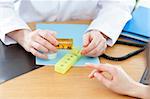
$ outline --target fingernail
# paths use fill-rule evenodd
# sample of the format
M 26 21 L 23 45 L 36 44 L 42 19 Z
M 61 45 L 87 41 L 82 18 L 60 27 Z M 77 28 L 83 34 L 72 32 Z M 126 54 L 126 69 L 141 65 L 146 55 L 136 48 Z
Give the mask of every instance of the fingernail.
M 88 78 L 91 78 L 90 74 L 89 73 Z
M 90 78 L 92 78 L 92 74 L 91 73 L 87 76 Z
M 98 75 L 97 71 L 96 73 L 95 71 L 94 76 L 97 77 Z
M 94 77 L 98 78 L 99 76 L 98 72 L 95 72 L 94 75 Z

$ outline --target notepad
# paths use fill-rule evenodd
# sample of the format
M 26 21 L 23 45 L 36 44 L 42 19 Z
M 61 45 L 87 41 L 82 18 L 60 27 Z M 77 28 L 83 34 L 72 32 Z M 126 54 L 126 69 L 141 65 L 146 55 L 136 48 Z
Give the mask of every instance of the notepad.
M 79 48 L 80 46 L 81 50 L 83 45 L 82 40 L 84 38 L 82 38 L 85 32 L 88 27 L 88 25 L 82 24 L 37 24 L 36 26 L 36 30 L 37 29 L 52 30 L 57 32 L 59 33 L 55 36 L 58 38 L 73 39 L 73 46 L 77 48 Z M 63 49 L 59 49 L 57 53 L 57 57 L 53 60 L 46 60 L 36 57 L 36 64 L 39 65 L 48 65 L 52 66 L 56 64 L 63 56 L 69 52 L 69 50 Z M 85 57 L 85 56 L 81 58 L 74 66 L 84 66 L 84 64 L 88 62 L 88 63 L 91 62 L 89 63 L 99 64 L 100 62 L 98 57 L 93 58 L 91 57 Z
M 145 37 L 145 39 L 148 38 L 150 38 L 150 8 L 147 8 L 145 7 L 140 6 L 136 8 L 132 15 L 133 17 L 125 26 L 123 30 L 124 31 L 130 32 L 128 33 L 131 34 L 136 34 L 131 36 L 136 36 L 134 37 L 138 36 L 139 37 L 140 35 L 143 40 L 144 38 L 142 37 Z M 127 36 L 127 33 L 126 34 Z

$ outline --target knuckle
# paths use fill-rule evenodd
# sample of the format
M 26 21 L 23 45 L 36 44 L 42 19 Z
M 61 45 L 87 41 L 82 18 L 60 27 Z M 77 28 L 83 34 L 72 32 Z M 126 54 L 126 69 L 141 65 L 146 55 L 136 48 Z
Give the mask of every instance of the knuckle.
M 92 53 L 91 52 L 91 56 L 94 57 L 95 57 L 99 56 L 99 53 L 95 51 Z
M 37 49 L 40 49 L 41 47 L 38 43 L 36 46 Z
M 27 52 L 31 52 L 30 49 L 31 49 L 30 46 L 26 46 L 28 47 L 25 47 L 25 49 Z
M 48 52 L 48 49 L 46 48 L 42 49 L 46 52 Z
M 35 43 L 31 43 L 31 46 L 29 47 L 35 47 Z M 29 49 L 32 51 L 32 48 Z
M 93 47 L 96 47 L 96 42 L 93 42 Z
M 47 42 L 44 40 L 41 41 L 42 45 L 48 46 Z
M 49 46 L 46 46 L 50 49 L 52 49 L 52 45 L 50 44 L 46 44 Z
M 105 43 L 106 41 L 107 40 L 103 37 L 101 40 L 101 42 Z
M 30 51 L 32 54 L 36 56 L 36 52 L 34 51 L 33 50 L 31 47 Z
M 31 53 L 36 56 L 38 56 L 38 52 L 35 50 L 31 49 Z
M 104 51 L 107 47 L 107 44 L 105 43 L 104 48 L 105 48 Z
M 36 51 L 32 51 L 32 54 L 36 56 L 37 56 L 37 52 Z
M 46 44 L 48 45 L 48 49 L 54 51 L 57 49 L 51 44 Z
M 100 52 L 99 48 L 96 48 L 95 51 L 95 53 Z
M 106 40 L 103 36 L 103 39 L 102 39 L 105 44 Z
M 30 46 L 29 51 L 30 52 L 33 54 L 32 52 L 32 48 Z
M 47 32 L 43 32 L 43 36 L 46 37 L 47 37 Z
M 96 57 L 100 55 L 96 53 L 92 56 L 95 57 Z
M 42 30 L 37 30 L 33 32 L 37 34 L 38 34 L 42 36 L 43 33 Z
M 37 54 L 39 55 L 37 56 L 42 58 L 44 56 L 41 54 Z

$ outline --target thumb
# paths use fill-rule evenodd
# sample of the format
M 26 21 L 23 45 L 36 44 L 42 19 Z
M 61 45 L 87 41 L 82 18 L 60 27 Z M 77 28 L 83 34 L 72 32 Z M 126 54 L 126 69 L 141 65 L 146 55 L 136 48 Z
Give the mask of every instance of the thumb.
M 94 77 L 97 78 L 101 83 L 102 81 L 102 84 L 106 86 L 108 89 L 111 84 L 111 81 L 109 80 L 100 73 L 99 72 L 95 72 L 97 73 L 94 73 Z
M 83 35 L 83 47 L 85 47 L 89 45 L 90 41 L 90 35 L 91 34 L 87 33 Z

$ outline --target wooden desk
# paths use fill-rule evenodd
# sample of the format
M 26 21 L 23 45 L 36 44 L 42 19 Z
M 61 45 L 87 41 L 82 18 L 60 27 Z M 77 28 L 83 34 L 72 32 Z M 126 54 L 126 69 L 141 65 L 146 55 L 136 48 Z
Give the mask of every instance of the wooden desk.
M 119 95 L 113 92 L 106 88 L 99 82 L 96 79 L 92 80 L 88 79 L 87 77 L 91 70 L 86 68 L 73 68 L 65 75 L 61 75 L 54 72 L 53 67 L 45 66 L 44 67 L 23 75 L 7 82 L 0 85 L 0 99 L 127 99 L 131 98 L 131 97 Z M 134 80 L 139 81 L 141 77 L 145 67 L 144 66 L 145 62 L 144 61 L 144 53 L 142 53 L 124 61 L 118 62 L 110 61 L 103 58 L 100 59 L 102 63 L 108 63 L 115 64 L 123 66 L 122 67 Z M 134 47 L 130 47 L 122 45 L 115 45 L 114 47 L 110 48 L 105 52 L 109 54 L 110 55 L 119 56 L 125 54 L 129 52 L 138 49 Z M 89 21 L 75 21 L 73 22 L 60 22 L 63 23 L 84 23 L 88 25 Z M 33 30 L 34 28 L 35 23 L 31 23 L 30 26 L 31 26 Z

